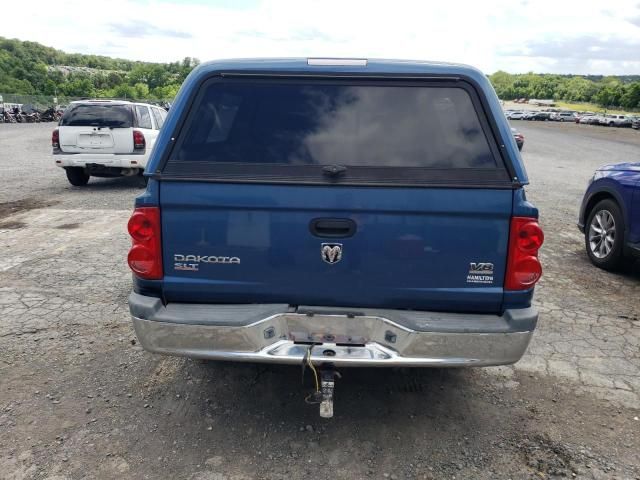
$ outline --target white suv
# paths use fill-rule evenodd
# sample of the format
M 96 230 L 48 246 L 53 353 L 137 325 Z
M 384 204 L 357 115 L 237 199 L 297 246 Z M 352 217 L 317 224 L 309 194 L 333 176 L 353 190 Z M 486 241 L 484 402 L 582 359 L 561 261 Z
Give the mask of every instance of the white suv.
M 52 136 L 53 155 L 57 166 L 64 168 L 69 182 L 76 186 L 85 186 L 91 176 L 102 177 L 110 177 L 140 175 L 144 172 L 149 156 L 167 114 L 163 108 L 148 104 L 114 100 L 85 100 L 72 102 L 66 110 Z

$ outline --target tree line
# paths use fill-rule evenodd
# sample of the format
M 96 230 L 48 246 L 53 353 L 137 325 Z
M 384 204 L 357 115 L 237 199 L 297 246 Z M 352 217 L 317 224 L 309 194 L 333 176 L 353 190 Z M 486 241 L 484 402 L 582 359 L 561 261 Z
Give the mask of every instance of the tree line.
M 191 70 L 200 62 L 196 58 L 186 57 L 181 61 L 169 63 L 155 63 L 118 59 L 95 55 L 69 54 L 38 43 L 0 37 L 0 93 L 13 94 L 83 97 L 107 97 L 145 99 L 172 99 Z
M 189 72 L 200 62 L 190 57 L 171 63 L 153 63 L 112 58 L 98 55 L 70 54 L 38 43 L 0 37 L 0 93 L 15 94 L 82 97 L 105 97 L 164 100 L 173 98 Z M 542 74 L 511 74 L 501 70 L 488 76 L 499 97 L 504 100 L 520 98 L 531 98 L 564 100 L 572 102 L 591 102 L 603 107 L 619 107 L 629 110 L 640 110 L 640 76 L 585 76 Z
M 499 97 L 504 100 L 526 98 L 563 100 L 571 102 L 590 102 L 605 108 L 616 107 L 632 110 L 640 110 L 640 76 L 585 76 L 542 74 L 529 73 L 525 74 L 511 74 L 501 71 L 488 76 Z

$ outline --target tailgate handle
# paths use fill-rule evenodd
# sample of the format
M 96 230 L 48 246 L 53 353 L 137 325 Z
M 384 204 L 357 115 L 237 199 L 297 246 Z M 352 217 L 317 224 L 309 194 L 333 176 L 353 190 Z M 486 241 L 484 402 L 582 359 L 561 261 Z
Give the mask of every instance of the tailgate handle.
M 356 231 L 356 224 L 353 220 L 349 219 L 318 218 L 311 221 L 310 226 L 310 231 L 314 236 L 330 238 L 344 238 L 353 236 Z

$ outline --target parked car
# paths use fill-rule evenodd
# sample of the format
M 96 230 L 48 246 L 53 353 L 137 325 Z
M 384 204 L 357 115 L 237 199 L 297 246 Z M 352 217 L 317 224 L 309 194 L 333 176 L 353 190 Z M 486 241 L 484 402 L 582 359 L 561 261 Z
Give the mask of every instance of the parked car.
M 640 117 L 636 116 L 637 117 L 633 117 L 632 121 L 632 125 L 631 125 L 633 129 L 640 129 Z
M 146 193 L 138 198 L 128 226 L 133 242 L 127 259 L 135 278 L 129 304 L 140 345 L 150 352 L 222 360 L 308 365 L 317 383 L 309 399 L 321 402 L 321 416 L 332 416 L 333 367 L 364 366 L 452 367 L 512 364 L 524 354 L 539 316 L 530 301 L 542 270 L 537 255 L 543 240 L 536 208 L 527 201 L 523 187 L 529 181 L 500 103 L 485 74 L 473 68 L 454 64 L 358 59 L 283 59 L 275 60 L 234 60 L 205 63 L 193 70 L 182 85 L 144 175 L 151 176 Z
M 525 112 L 521 111 L 512 111 L 507 118 L 513 120 L 520 120 L 524 118 Z
M 593 112 L 580 112 L 574 117 L 575 123 L 587 123 L 585 122 L 587 121 L 583 122 L 582 120 L 592 116 L 595 115 Z
M 538 111 L 527 117 L 528 120 L 539 121 L 547 121 L 550 119 L 551 113 L 547 112 Z
M 512 133 L 517 145 L 519 151 L 520 150 L 521 151 L 523 147 L 524 143 L 524 135 L 518 131 L 518 130 L 512 127 L 511 129 Z
M 554 112 L 550 117 L 550 121 L 551 120 L 562 122 L 568 121 L 571 122 L 575 121 L 576 116 L 576 112 L 570 111 L 562 111 L 558 112 Z
M 579 122 L 581 124 L 593 125 L 594 124 L 599 124 L 602 117 L 603 116 L 599 115 L 593 114 L 595 115 L 586 115 L 582 117 L 581 118 Z
M 159 107 L 147 104 L 115 100 L 85 100 L 71 102 L 63 114 L 58 127 L 52 132 L 52 145 L 55 164 L 65 170 L 69 182 L 75 186 L 85 186 L 91 177 L 111 177 L 141 175 L 145 170 L 148 159 L 167 114 L 165 110 Z
M 524 111 L 522 116 L 522 120 L 531 120 L 533 116 L 537 114 L 539 112 L 535 111 Z
M 609 114 L 600 117 L 598 124 L 611 127 L 631 127 L 632 122 L 631 118 L 625 115 L 613 114 Z
M 614 270 L 620 267 L 628 256 L 640 256 L 640 163 L 620 163 L 604 166 L 596 171 L 584 195 L 580 210 L 578 226 L 585 236 L 586 251 L 592 263 L 603 269 Z

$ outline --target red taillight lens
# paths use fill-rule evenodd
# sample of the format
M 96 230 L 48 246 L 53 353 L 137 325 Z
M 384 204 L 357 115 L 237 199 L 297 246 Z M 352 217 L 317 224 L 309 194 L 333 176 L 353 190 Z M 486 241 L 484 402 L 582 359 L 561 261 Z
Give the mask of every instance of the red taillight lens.
M 153 252 L 144 246 L 140 245 L 136 245 L 131 248 L 128 257 L 128 262 L 131 269 L 138 275 L 144 278 L 149 278 L 154 271 L 155 267 L 155 260 Z
M 137 130 L 133 130 L 133 137 L 134 149 L 139 150 L 144 149 L 146 146 L 146 142 L 143 133 Z
M 544 242 L 544 235 L 542 230 L 536 221 L 527 221 L 526 223 L 522 223 L 519 227 L 519 229 L 516 233 L 517 237 L 517 245 L 519 249 L 526 253 L 529 253 L 533 255 L 537 255 L 537 252 Z
M 129 232 L 134 241 L 144 242 L 150 240 L 154 233 L 154 227 L 151 220 L 148 215 L 138 210 L 136 210 L 129 220 L 128 227 Z
M 128 255 L 128 263 L 132 271 L 138 276 L 145 279 L 158 279 L 162 278 L 163 272 L 162 263 L 161 248 L 160 209 L 156 207 L 142 207 L 136 208 L 128 223 L 128 231 L 132 238 L 132 246 Z
M 511 221 L 508 258 L 505 286 L 505 290 L 525 290 L 533 287 L 540 278 L 542 274 L 542 268 L 538 258 L 538 251 L 544 241 L 544 235 L 540 227 L 536 218 L 526 217 L 513 217 Z
M 51 140 L 53 149 L 54 148 L 59 148 L 59 131 L 58 129 L 54 129 L 52 133 L 52 138 Z

